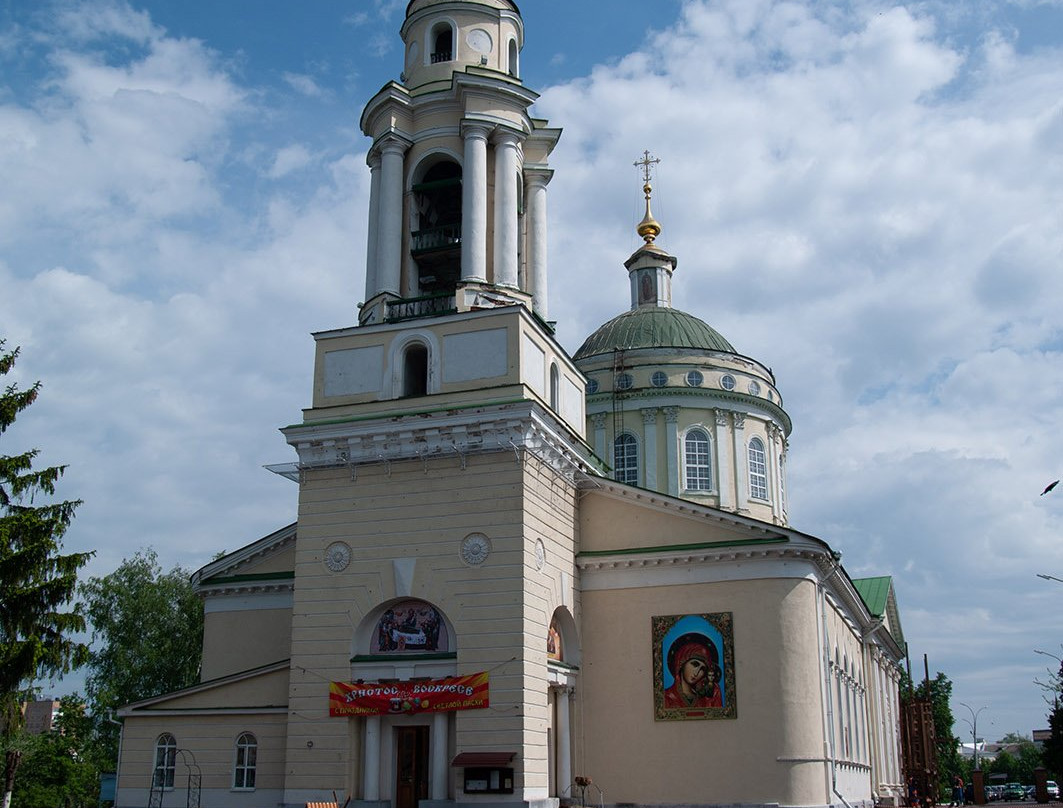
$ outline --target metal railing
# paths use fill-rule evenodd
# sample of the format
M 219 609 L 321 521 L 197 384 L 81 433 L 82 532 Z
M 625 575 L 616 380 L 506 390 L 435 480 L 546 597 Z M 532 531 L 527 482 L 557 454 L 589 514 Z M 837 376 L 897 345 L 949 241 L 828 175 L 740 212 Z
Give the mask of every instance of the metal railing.
M 457 223 L 418 230 L 411 233 L 411 252 L 418 253 L 453 247 L 461 247 L 461 224 Z
M 386 318 L 387 322 L 392 322 L 451 313 L 457 310 L 452 292 L 432 295 L 388 301 Z

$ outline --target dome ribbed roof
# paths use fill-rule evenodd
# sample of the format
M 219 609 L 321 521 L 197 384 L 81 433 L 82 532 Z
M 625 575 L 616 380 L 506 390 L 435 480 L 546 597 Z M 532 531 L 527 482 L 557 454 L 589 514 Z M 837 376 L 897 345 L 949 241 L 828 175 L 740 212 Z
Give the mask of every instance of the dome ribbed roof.
M 623 313 L 607 322 L 586 339 L 574 356 L 576 360 L 613 351 L 617 349 L 630 350 L 644 348 L 686 348 L 737 353 L 733 346 L 714 329 L 697 317 L 672 308 L 658 307 L 643 307 Z

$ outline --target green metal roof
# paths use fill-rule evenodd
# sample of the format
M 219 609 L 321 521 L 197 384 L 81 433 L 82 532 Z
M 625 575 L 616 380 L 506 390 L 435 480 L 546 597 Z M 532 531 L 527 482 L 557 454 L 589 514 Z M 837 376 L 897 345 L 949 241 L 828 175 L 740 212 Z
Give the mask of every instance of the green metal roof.
M 617 316 L 596 330 L 575 353 L 576 360 L 617 350 L 630 350 L 644 348 L 686 348 L 737 353 L 733 346 L 714 329 L 698 318 L 673 308 L 657 307 L 641 307 Z
M 871 613 L 877 617 L 881 617 L 885 614 L 892 580 L 890 576 L 882 576 L 873 578 L 853 579 L 853 584 Z

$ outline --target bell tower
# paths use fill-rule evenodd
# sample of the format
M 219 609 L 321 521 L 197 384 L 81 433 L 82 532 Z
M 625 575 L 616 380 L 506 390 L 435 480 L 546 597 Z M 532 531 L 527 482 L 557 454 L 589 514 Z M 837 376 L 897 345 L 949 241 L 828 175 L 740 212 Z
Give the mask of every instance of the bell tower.
M 509 0 L 412 0 L 401 30 L 405 54 L 401 82 L 389 82 L 367 103 L 361 118 L 361 130 L 374 141 L 367 160 L 372 173 L 365 297 L 358 320 L 362 326 L 440 313 L 461 312 L 521 303 L 547 319 L 546 238 L 546 187 L 552 175 L 547 160 L 561 133 L 528 113 L 538 95 L 524 86 L 519 75 L 519 56 L 525 33 L 517 5 Z
M 570 640 L 567 667 L 548 658 L 549 639 L 574 623 L 579 607 L 576 565 L 578 480 L 598 467 L 585 440 L 585 379 L 546 323 L 546 187 L 551 175 L 547 160 L 561 133 L 528 113 L 537 95 L 521 83 L 518 60 L 524 34 L 518 7 L 510 0 L 412 0 L 401 29 L 405 57 L 401 81 L 388 82 L 365 106 L 360 127 L 372 141 L 365 298 L 355 326 L 317 333 L 313 397 L 300 422 L 282 429 L 299 460 L 288 472 L 300 486 L 286 741 L 285 805 L 302 805 L 333 789 L 351 796 L 355 808 L 438 808 L 489 803 L 529 808 L 554 808 L 571 779 L 572 733 L 571 699 L 578 643 Z M 386 712 L 321 718 L 332 682 L 454 689 L 470 681 L 485 689 L 468 709 L 453 701 L 397 699 Z

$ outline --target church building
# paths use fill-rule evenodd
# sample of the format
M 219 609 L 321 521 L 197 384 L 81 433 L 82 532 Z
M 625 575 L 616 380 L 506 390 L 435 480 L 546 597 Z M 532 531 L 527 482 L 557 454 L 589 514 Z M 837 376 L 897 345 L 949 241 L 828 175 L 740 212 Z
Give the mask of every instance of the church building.
M 632 305 L 589 336 L 573 354 L 557 342 L 548 317 L 547 204 L 551 154 L 562 133 L 531 113 L 536 94 L 520 80 L 524 22 L 513 0 L 411 0 L 400 32 L 404 47 L 403 73 L 369 100 L 361 117 L 371 177 L 365 292 L 355 325 L 317 333 L 310 406 L 282 432 L 296 459 L 275 469 L 300 487 L 295 522 L 212 562 L 193 575 L 206 610 L 200 684 L 124 707 L 116 808 L 307 808 L 314 802 L 353 808 L 457 808 L 461 806 L 871 806 L 901 795 L 898 691 L 904 640 L 890 578 L 852 580 L 828 543 L 789 526 L 785 471 L 791 420 L 772 372 L 697 317 L 673 307 L 672 278 L 679 261 L 656 242 L 662 230 L 651 211 L 653 157 L 642 156 L 646 216 L 636 228 L 644 241 L 626 263 Z

